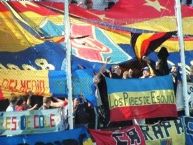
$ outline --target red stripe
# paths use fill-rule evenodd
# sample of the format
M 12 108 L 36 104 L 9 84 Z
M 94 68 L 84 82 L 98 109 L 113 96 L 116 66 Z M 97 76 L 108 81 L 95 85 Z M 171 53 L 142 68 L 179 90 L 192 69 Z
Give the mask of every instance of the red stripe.
M 110 120 L 113 121 L 119 121 L 130 120 L 135 118 L 136 119 L 150 118 L 163 117 L 177 117 L 177 112 L 176 105 L 174 104 L 163 104 L 159 105 L 152 105 L 138 106 L 120 107 L 114 108 L 110 110 Z
M 166 32 L 159 32 L 161 33 L 156 33 L 149 37 L 149 39 L 147 39 L 142 42 L 141 49 L 141 56 L 143 56 L 147 53 L 148 49 L 150 49 L 152 48 L 149 48 L 151 42 L 152 43 L 154 42 L 152 41 L 159 39 L 163 37 L 168 33 Z

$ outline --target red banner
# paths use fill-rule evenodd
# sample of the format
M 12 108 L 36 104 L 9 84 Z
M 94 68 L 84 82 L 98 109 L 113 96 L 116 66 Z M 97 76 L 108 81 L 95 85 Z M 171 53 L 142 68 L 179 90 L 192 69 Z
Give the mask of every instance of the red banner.
M 128 127 L 124 129 L 120 130 L 110 131 L 104 131 L 90 130 L 90 132 L 95 141 L 97 145 L 145 145 L 145 140 L 142 132 L 139 126 L 133 125 L 135 126 Z

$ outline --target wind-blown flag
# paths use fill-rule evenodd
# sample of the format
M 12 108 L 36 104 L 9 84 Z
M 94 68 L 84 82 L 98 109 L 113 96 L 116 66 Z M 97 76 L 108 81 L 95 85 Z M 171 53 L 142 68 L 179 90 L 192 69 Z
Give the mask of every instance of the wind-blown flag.
M 136 55 L 138 59 L 140 59 L 144 56 L 150 54 L 148 53 L 152 52 L 160 46 L 163 42 L 167 40 L 171 37 L 173 37 L 171 36 L 177 32 L 160 32 L 158 33 L 131 33 L 131 45 L 133 48 Z
M 132 119 L 136 118 L 139 119 L 145 118 L 166 117 L 176 117 L 177 115 L 175 99 L 172 77 L 169 75 L 165 76 L 155 77 L 150 78 L 140 79 L 126 79 L 128 80 L 114 79 L 106 78 L 108 98 L 109 102 L 110 114 L 110 120 L 113 121 L 120 121 Z M 117 85 L 117 84 L 121 84 L 122 85 Z

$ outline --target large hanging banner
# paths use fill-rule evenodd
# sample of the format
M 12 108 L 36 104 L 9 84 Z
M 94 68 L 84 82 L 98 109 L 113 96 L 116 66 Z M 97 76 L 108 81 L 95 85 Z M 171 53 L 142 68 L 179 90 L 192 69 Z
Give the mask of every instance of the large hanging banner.
M 136 126 L 127 127 L 126 129 L 117 130 L 113 131 L 102 131 L 90 130 L 90 132 L 92 136 L 96 142 L 97 145 L 185 145 L 185 138 L 184 127 L 183 123 L 181 119 L 176 119 L 178 120 L 170 121 L 164 121 L 160 123 L 157 123 L 152 125 Z
M 106 78 L 108 96 L 110 112 L 110 120 L 113 121 L 120 121 L 132 119 L 136 118 L 139 119 L 145 118 L 168 117 L 176 117 L 177 115 L 175 97 L 174 93 L 172 77 L 169 75 L 165 75 L 167 76 L 163 76 L 141 79 L 114 79 Z M 122 85 L 117 85 L 117 84 L 121 84 Z
M 30 135 L 24 135 L 8 137 L 4 136 L 5 137 L 0 137 L 0 144 L 3 145 L 92 145 L 92 142 L 85 128 L 80 128 L 76 129 L 67 131 L 56 132 L 50 133 L 46 133 Z
M 47 110 L 35 110 L 31 111 L 13 112 L 1 112 L 0 115 L 0 135 L 11 135 L 28 134 L 39 133 L 48 132 L 52 132 L 62 130 L 64 129 L 63 124 L 64 123 L 61 114 L 61 110 L 59 109 L 49 109 Z

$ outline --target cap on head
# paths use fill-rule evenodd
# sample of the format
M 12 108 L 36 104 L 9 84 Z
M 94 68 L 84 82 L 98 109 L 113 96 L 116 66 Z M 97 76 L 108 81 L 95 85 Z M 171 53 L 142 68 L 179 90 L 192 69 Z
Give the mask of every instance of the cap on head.
M 145 70 L 150 71 L 149 67 L 144 67 L 142 70 L 144 71 Z

